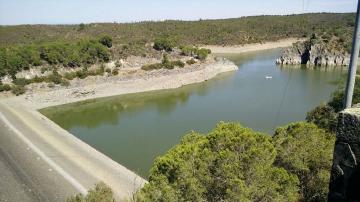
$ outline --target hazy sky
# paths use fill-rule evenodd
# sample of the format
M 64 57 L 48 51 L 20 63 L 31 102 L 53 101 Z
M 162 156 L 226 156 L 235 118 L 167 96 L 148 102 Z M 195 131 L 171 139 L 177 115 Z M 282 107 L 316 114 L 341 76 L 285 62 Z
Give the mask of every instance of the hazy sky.
M 0 24 L 4 25 L 13 24 L 71 24 L 95 22 L 129 22 L 149 20 L 179 19 L 188 20 L 226 18 L 254 15 L 271 14 L 289 14 L 307 12 L 352 12 L 356 11 L 357 0 L 0 0 Z

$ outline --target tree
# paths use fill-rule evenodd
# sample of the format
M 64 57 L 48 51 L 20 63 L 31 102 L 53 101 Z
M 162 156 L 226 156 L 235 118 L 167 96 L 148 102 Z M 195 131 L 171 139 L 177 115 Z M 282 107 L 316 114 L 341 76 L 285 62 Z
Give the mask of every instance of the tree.
M 99 42 L 105 46 L 107 46 L 109 48 L 113 47 L 112 46 L 112 39 L 111 37 L 106 35 L 106 36 L 101 37 L 99 40 Z
M 78 31 L 80 31 L 84 30 L 86 26 L 85 25 L 84 23 L 80 23 L 79 26 Z
M 176 42 L 175 39 L 174 39 L 170 37 L 159 37 L 157 38 L 156 38 L 154 42 L 154 46 L 153 46 L 155 50 L 160 50 L 158 51 L 164 50 L 168 52 L 171 52 L 174 47 L 176 46 Z
M 263 134 L 258 133 L 234 123 L 219 123 L 215 129 L 206 136 L 194 132 L 184 137 L 179 145 L 176 146 L 161 157 L 157 158 L 150 172 L 149 183 L 136 195 L 136 199 L 140 201 L 294 201 L 298 198 L 297 190 L 298 180 L 296 176 L 289 173 L 285 169 L 273 166 L 276 155 L 276 151 L 271 142 L 271 137 Z
M 301 122 L 299 123 L 293 123 L 287 126 L 283 127 L 277 129 L 273 138 L 273 142 L 276 149 L 277 150 L 276 165 L 284 168 L 289 172 L 298 176 L 300 183 L 300 187 L 301 201 L 327 201 L 328 185 L 329 185 L 330 173 L 332 162 L 333 150 L 335 142 L 335 136 L 331 134 L 327 133 L 323 129 L 319 129 L 315 124 Z

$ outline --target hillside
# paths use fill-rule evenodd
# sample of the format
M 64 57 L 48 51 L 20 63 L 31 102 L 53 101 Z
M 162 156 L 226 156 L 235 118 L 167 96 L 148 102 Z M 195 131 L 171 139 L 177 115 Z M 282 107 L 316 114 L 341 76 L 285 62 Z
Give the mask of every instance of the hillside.
M 156 37 L 165 35 L 172 36 L 179 44 L 234 45 L 276 40 L 291 37 L 300 37 L 309 36 L 314 32 L 327 32 L 331 30 L 344 36 L 345 38 L 352 33 L 355 19 L 355 14 L 351 13 L 344 14 L 334 13 L 316 13 L 310 14 L 279 16 L 259 16 L 217 20 L 181 21 L 146 22 L 130 23 L 105 23 L 70 25 L 30 25 L 8 26 L 0 26 L 0 46 L 19 44 L 39 43 L 44 42 L 63 41 L 70 42 L 85 38 L 91 38 L 98 37 L 102 35 L 108 35 L 113 39 L 115 44 L 120 44 L 152 42 Z

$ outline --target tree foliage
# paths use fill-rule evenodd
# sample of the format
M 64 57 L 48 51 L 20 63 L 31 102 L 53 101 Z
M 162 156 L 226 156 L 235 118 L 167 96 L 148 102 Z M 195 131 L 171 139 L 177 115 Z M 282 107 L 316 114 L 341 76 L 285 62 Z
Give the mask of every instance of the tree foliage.
M 154 44 L 154 49 L 159 50 L 164 50 L 168 52 L 172 51 L 173 49 L 176 45 L 176 40 L 172 37 L 167 36 L 163 36 L 155 39 Z
M 149 182 L 136 196 L 138 201 L 294 201 L 298 198 L 297 190 L 298 180 L 296 176 L 289 173 L 284 169 L 273 165 L 276 155 L 276 150 L 271 142 L 271 137 L 258 133 L 234 123 L 220 123 L 215 129 L 206 136 L 194 132 L 184 137 L 179 145 L 176 146 L 163 156 L 156 159 L 154 164 L 150 172 Z
M 101 37 L 99 40 L 99 42 L 105 46 L 107 46 L 109 48 L 113 47 L 112 46 L 112 39 L 111 37 L 106 35 L 106 36 Z
M 294 123 L 287 126 L 283 127 L 277 129 L 273 138 L 274 145 L 277 151 L 276 164 L 278 166 L 284 168 L 291 173 L 297 175 L 300 182 L 300 187 L 301 201 L 327 201 L 328 188 L 330 176 L 330 172 L 332 163 L 333 150 L 335 142 L 335 136 L 324 131 L 313 124 L 307 123 Z
M 110 53 L 107 47 L 109 46 L 109 40 L 106 36 L 106 44 L 104 45 L 96 40 L 80 40 L 79 42 L 75 43 L 56 42 L 38 45 L 28 45 L 0 48 L 0 77 L 7 75 L 11 75 L 14 79 L 17 72 L 28 69 L 33 66 L 38 66 L 44 64 L 55 65 L 59 65 L 67 67 L 78 67 L 85 64 L 93 64 L 97 62 L 106 62 L 110 60 Z M 100 41 L 104 40 L 103 37 Z
M 87 195 L 85 196 L 81 195 L 83 194 L 78 194 L 68 199 L 67 202 L 115 202 L 114 196 L 112 191 L 110 187 L 109 187 L 105 184 L 101 182 L 101 183 L 96 184 L 94 189 L 89 190 Z
M 205 60 L 211 52 L 211 50 L 210 49 L 200 48 L 193 46 L 181 46 L 180 48 L 182 56 L 183 55 L 188 56 L 192 56 L 196 58 L 201 60 Z

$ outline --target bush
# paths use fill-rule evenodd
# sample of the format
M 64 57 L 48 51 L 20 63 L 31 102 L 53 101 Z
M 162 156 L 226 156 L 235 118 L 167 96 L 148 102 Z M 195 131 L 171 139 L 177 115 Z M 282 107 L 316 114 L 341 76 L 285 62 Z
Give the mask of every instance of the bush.
M 116 67 L 112 72 L 113 75 L 118 75 L 119 73 L 119 71 Z
M 197 62 L 193 59 L 189 59 L 191 60 L 187 60 L 186 62 L 188 65 L 192 65 L 196 63 Z
M 29 84 L 30 84 L 30 80 L 29 80 L 25 78 L 17 78 L 12 81 L 15 85 L 21 86 L 25 86 Z
M 30 83 L 40 83 L 46 81 L 46 79 L 47 78 L 43 77 L 36 76 L 30 80 Z
M 77 73 L 75 72 L 66 72 L 64 75 L 64 77 L 68 80 L 72 80 L 77 77 Z
M 157 63 L 155 64 L 150 64 L 142 66 L 141 69 L 147 71 L 159 69 L 162 69 L 163 67 L 162 63 Z
M 297 175 L 300 182 L 300 187 L 301 201 L 327 201 L 328 188 L 333 154 L 333 150 L 335 142 L 335 136 L 327 133 L 323 130 L 318 128 L 316 125 L 308 123 L 294 123 L 287 126 L 277 129 L 273 138 L 274 145 L 277 151 L 276 164 L 277 166 L 285 168 L 290 173 Z
M 273 165 L 276 155 L 276 151 L 271 141 L 271 137 L 263 134 L 258 133 L 234 123 L 220 123 L 214 130 L 207 135 L 202 135 L 194 132 L 184 137 L 179 145 L 174 147 L 163 156 L 156 159 L 150 172 L 149 181 L 136 195 L 136 200 L 141 201 L 296 201 L 298 198 L 298 180 L 296 176 L 289 173 L 284 169 Z
M 61 84 L 62 80 L 63 80 L 61 75 L 55 70 L 54 70 L 52 74 L 47 77 L 47 81 L 49 82 L 53 82 L 55 84 Z
M 176 41 L 172 38 L 168 37 L 159 37 L 157 38 L 156 38 L 154 42 L 154 46 L 153 46 L 155 50 L 160 50 L 158 51 L 164 50 L 168 52 L 171 52 L 176 45 Z
M 22 86 L 16 85 L 12 87 L 11 91 L 14 95 L 18 96 L 24 94 L 26 90 L 24 86 Z
M 70 86 L 70 82 L 68 80 L 62 79 L 60 85 L 62 86 L 66 86 L 64 87 Z
M 178 61 L 174 61 L 172 62 L 174 66 L 176 66 L 182 68 L 185 66 L 185 63 L 180 60 L 176 60 Z
M 10 91 L 11 90 L 11 86 L 7 84 L 0 84 L 0 92 L 6 91 Z
M 198 51 L 197 49 L 196 55 L 197 59 L 204 60 L 206 59 L 211 52 L 211 50 L 207 49 L 199 49 Z
M 210 49 L 206 49 L 202 48 L 200 49 L 196 47 L 192 46 L 182 46 L 181 48 L 180 46 L 181 54 L 187 56 L 192 56 L 196 57 L 196 58 L 201 60 L 205 60 L 211 52 L 211 50 Z
M 68 199 L 67 202 L 114 202 L 115 200 L 113 193 L 110 187 L 109 187 L 104 183 L 101 182 L 101 183 L 95 185 L 95 188 L 90 190 L 86 196 L 84 196 L 81 194 L 79 194 Z
M 104 36 L 100 38 L 99 41 L 101 44 L 109 48 L 113 47 L 112 46 L 112 41 L 111 37 L 107 36 Z
M 105 71 L 106 72 L 109 74 L 111 73 L 111 69 L 110 68 L 106 68 Z
M 84 69 L 83 70 L 79 70 L 75 72 L 76 76 L 81 79 L 85 79 L 88 75 L 88 71 Z
M 309 122 L 316 124 L 317 126 L 326 130 L 329 132 L 335 132 L 337 124 L 337 114 L 334 109 L 334 108 L 328 105 L 320 105 L 311 111 L 307 113 L 306 121 Z

